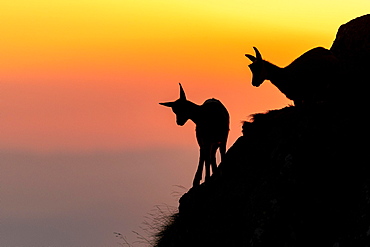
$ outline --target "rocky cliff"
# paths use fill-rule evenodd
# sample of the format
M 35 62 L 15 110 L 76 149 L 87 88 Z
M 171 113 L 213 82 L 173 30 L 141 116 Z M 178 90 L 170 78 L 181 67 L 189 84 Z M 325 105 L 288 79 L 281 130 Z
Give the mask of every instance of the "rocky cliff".
M 243 134 L 227 152 L 226 159 L 219 166 L 218 172 L 206 183 L 191 189 L 180 199 L 179 212 L 173 215 L 170 222 L 158 233 L 156 246 L 272 246 L 276 247 L 299 246 L 352 246 L 370 246 L 370 163 L 368 157 L 368 115 L 368 104 L 365 99 L 357 97 L 354 89 L 348 90 L 344 84 L 346 80 L 350 85 L 364 84 L 369 81 L 370 64 L 365 58 L 364 54 L 370 55 L 370 16 L 366 15 L 341 26 L 331 49 L 342 61 L 348 73 L 340 86 L 335 100 L 297 107 L 292 106 L 254 115 L 251 122 L 245 122 L 243 126 Z

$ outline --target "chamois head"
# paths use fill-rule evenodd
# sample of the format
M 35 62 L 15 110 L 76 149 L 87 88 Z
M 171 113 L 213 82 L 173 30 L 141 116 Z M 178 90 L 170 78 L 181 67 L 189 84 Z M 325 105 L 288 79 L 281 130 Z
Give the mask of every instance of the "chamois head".
M 182 83 L 179 83 L 180 89 L 180 98 L 173 102 L 158 103 L 160 104 L 169 107 L 171 107 L 173 112 L 176 114 L 176 123 L 181 126 L 183 126 L 187 121 L 190 117 L 190 111 L 188 107 L 189 103 L 188 105 L 189 101 L 186 98 L 186 96 L 181 84 Z
M 253 63 L 249 65 L 250 69 L 252 72 L 252 85 L 256 87 L 260 86 L 266 78 L 267 76 L 267 74 L 264 62 L 260 53 L 256 47 L 253 47 L 254 51 L 255 49 L 256 56 L 255 56 L 249 54 L 245 54 L 246 57 L 250 59 Z

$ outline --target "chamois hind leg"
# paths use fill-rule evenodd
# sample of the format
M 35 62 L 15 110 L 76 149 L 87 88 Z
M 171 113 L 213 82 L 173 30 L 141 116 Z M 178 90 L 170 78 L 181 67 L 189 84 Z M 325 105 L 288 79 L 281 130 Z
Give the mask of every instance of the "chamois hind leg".
M 193 187 L 194 187 L 200 184 L 201 178 L 202 180 L 203 167 L 205 160 L 204 148 L 200 148 L 200 153 L 198 166 L 193 182 Z
M 210 156 L 210 161 L 212 169 L 212 174 L 215 174 L 217 171 L 216 154 L 217 150 L 219 147 L 219 145 L 218 144 L 214 144 L 213 146 L 212 144 Z
M 207 181 L 210 177 L 210 172 L 212 157 L 211 158 L 212 152 L 211 154 L 212 150 L 211 145 L 208 145 L 206 149 L 205 147 L 204 153 L 205 151 L 205 181 Z
M 221 162 L 224 161 L 226 152 L 226 141 L 222 142 L 221 141 L 219 148 L 219 150 L 221 158 Z

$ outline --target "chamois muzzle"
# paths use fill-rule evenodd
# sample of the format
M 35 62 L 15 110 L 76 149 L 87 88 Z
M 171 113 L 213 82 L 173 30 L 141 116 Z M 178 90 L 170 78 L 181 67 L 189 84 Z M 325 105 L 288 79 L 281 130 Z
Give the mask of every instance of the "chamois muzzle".
M 188 118 L 185 118 L 179 117 L 177 115 L 176 120 L 177 125 L 182 126 L 187 122 Z
M 265 79 L 263 75 L 262 69 L 257 67 L 257 70 L 256 68 L 256 64 L 250 64 L 249 66 L 252 73 L 252 85 L 256 87 L 258 87 L 263 83 Z

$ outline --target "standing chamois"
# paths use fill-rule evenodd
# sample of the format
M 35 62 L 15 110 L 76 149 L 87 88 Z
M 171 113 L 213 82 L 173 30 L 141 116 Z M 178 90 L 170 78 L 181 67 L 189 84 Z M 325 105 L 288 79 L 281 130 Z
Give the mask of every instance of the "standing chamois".
M 303 103 L 314 103 L 314 102 L 327 100 L 330 90 L 331 84 L 335 83 L 338 78 L 340 70 L 339 65 L 339 60 L 334 56 L 330 50 L 320 47 L 313 48 L 302 55 L 295 60 L 289 65 L 284 68 L 281 68 L 267 61 L 263 60 L 261 55 L 257 48 L 253 47 L 257 56 L 246 54 L 244 55 L 253 62 L 249 67 L 252 72 L 252 85 L 258 87 L 266 80 L 270 80 L 272 84 L 276 86 L 286 97 L 294 101 L 294 105 L 300 105 Z
M 200 154 L 198 167 L 193 182 L 193 186 L 199 185 L 202 178 L 203 164 L 205 167 L 205 180 L 207 181 L 210 176 L 210 166 L 212 166 L 212 173 L 215 174 L 217 168 L 216 159 L 216 152 L 218 147 L 221 155 L 221 161 L 223 160 L 226 152 L 226 146 L 229 130 L 229 115 L 227 110 L 219 100 L 211 98 L 205 101 L 202 105 L 198 105 L 186 99 L 186 95 L 180 83 L 180 98 L 173 102 L 160 103 L 160 104 L 171 108 L 176 115 L 176 123 L 182 127 L 190 118 L 196 125 L 196 136 L 200 149 Z

